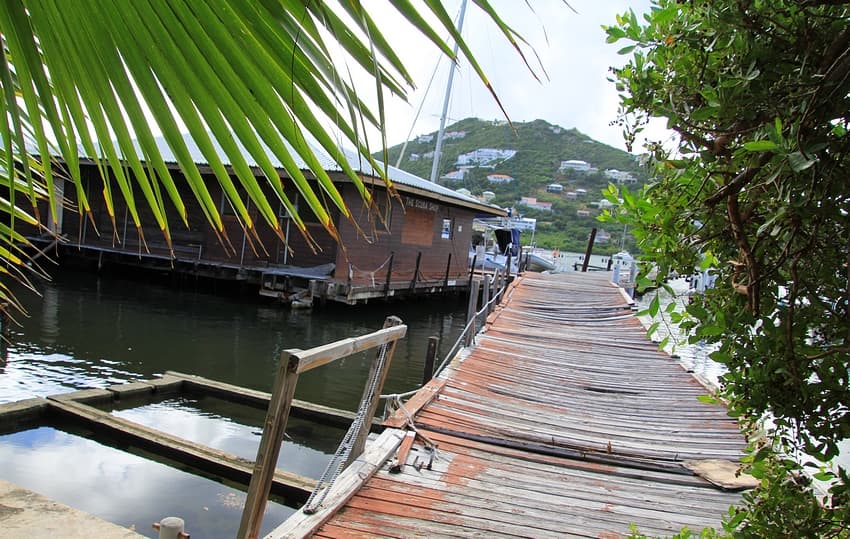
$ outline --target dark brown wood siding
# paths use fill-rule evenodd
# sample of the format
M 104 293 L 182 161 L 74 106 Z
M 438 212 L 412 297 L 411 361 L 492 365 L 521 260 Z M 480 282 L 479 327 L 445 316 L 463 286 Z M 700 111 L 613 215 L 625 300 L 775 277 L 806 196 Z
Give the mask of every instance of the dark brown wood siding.
M 375 196 L 381 206 L 389 205 L 389 231 L 384 230 L 383 226 L 372 218 L 371 223 L 365 211 L 353 212 L 358 226 L 366 233 L 368 240 L 363 238 L 352 224 L 344 221 L 340 223 L 340 234 L 346 249 L 340 252 L 337 261 L 336 279 L 346 280 L 350 267 L 352 274 L 352 282 L 359 284 L 368 284 L 373 280 L 378 284 L 386 281 L 392 255 L 391 282 L 413 281 L 416 268 L 416 260 L 420 258 L 417 281 L 440 281 L 446 278 L 448 268 L 448 280 L 464 279 L 468 273 L 468 257 L 474 212 L 468 209 L 430 200 L 422 197 L 403 194 L 387 201 L 385 191 L 378 187 Z M 344 198 L 353 209 L 361 207 L 356 190 L 350 185 L 344 185 L 343 190 Z M 444 221 L 450 226 L 446 234 L 443 229 Z
M 258 208 L 245 197 L 245 203 L 255 227 L 255 234 L 245 234 L 239 220 L 230 206 L 222 199 L 222 188 L 213 174 L 203 174 L 211 198 L 217 206 L 222 216 L 224 233 L 219 236 L 207 221 L 199 204 L 178 171 L 173 170 L 177 184 L 187 209 L 187 227 L 170 200 L 166 200 L 166 213 L 171 231 L 174 253 L 177 257 L 250 266 L 285 264 L 307 267 L 333 262 L 336 257 L 336 243 L 316 220 L 307 215 L 307 229 L 317 247 L 315 253 L 296 226 L 289 226 L 289 254 L 284 256 L 287 219 L 283 207 L 270 187 L 265 187 L 264 191 L 278 215 L 279 234 L 267 223 Z M 82 170 L 86 195 L 91 206 L 92 220 L 81 220 L 79 214 L 65 210 L 62 230 L 72 242 L 86 246 L 145 253 L 140 237 L 152 255 L 168 256 L 167 242 L 152 212 L 143 200 L 139 188 L 133 189 L 141 225 L 141 237 L 122 197 L 117 191 L 114 196 L 114 227 L 103 195 L 104 185 L 95 166 L 85 166 Z M 294 186 L 284 180 L 285 193 L 296 204 L 299 196 Z M 76 207 L 77 195 L 74 191 L 66 191 L 66 195 Z M 39 211 L 46 220 L 47 210 L 45 205 Z M 336 212 L 331 212 L 332 218 L 337 219 Z M 112 180 L 111 190 L 117 189 Z

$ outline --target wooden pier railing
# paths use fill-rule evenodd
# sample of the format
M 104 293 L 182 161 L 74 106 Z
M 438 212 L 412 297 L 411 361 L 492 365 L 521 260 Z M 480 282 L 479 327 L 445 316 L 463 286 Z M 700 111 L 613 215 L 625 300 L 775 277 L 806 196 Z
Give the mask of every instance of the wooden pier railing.
M 407 327 L 399 318 L 391 316 L 386 319 L 383 329 L 363 336 L 341 340 L 307 350 L 292 349 L 283 352 L 276 377 L 243 513 L 238 535 L 240 539 L 254 538 L 258 536 L 270 490 L 298 377 L 301 373 L 363 351 L 378 348 L 370 370 L 359 411 L 354 421 L 355 430 L 346 461 L 341 466 L 346 466 L 362 453 L 378 406 L 381 392 L 391 361 L 397 341 L 405 336 Z

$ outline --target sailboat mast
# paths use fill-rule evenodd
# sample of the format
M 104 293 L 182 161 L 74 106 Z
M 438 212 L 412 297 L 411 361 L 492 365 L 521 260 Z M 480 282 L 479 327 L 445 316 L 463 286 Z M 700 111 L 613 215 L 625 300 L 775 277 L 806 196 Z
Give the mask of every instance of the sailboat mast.
M 450 68 L 441 117 L 434 154 L 430 179 L 430 183 L 435 183 L 438 170 L 441 153 L 443 137 L 447 114 L 448 105 L 452 88 L 456 62 L 453 62 Z M 463 0 L 461 5 L 458 24 L 458 35 L 462 32 L 467 0 Z M 457 58 L 459 47 L 457 40 L 456 40 L 453 51 L 455 59 Z

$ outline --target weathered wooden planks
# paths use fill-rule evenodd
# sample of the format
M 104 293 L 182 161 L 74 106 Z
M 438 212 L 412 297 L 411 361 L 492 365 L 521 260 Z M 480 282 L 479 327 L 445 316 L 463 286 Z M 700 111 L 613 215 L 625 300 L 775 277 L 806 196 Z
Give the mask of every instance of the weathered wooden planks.
M 476 346 L 454 361 L 441 378 L 427 385 L 405 405 L 418 430 L 438 445 L 438 456 L 431 469 L 410 467 L 411 460 L 426 454 L 420 445 L 413 445 L 404 467 L 380 471 L 324 525 L 315 531 L 317 537 L 405 536 L 414 537 L 620 537 L 628 534 L 632 524 L 648 535 L 670 535 L 686 525 L 693 530 L 719 524 L 721 516 L 741 495 L 719 489 L 686 468 L 683 461 L 716 458 L 736 462 L 746 445 L 736 423 L 722 406 L 697 401 L 707 390 L 647 339 L 626 298 L 600 274 L 570 274 L 547 276 L 526 274 L 508 293 L 509 299 L 496 310 L 486 331 L 476 337 Z M 407 415 L 399 411 L 385 423 L 402 426 L 408 423 Z

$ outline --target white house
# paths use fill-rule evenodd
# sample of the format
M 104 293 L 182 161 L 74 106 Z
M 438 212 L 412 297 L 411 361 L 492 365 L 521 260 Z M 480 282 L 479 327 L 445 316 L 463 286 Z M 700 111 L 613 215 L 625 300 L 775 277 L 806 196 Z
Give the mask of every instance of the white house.
M 468 172 L 468 169 L 460 169 L 458 170 L 451 171 L 441 176 L 440 179 L 451 181 L 459 181 L 464 179 Z
M 527 207 L 532 209 L 536 209 L 546 211 L 552 211 L 552 203 L 538 201 L 535 197 L 521 197 L 519 204 Z
M 433 141 L 434 137 L 435 136 L 428 134 L 430 135 L 421 135 L 417 137 L 416 141 L 420 143 L 428 143 Z
M 487 176 L 487 180 L 491 183 L 509 183 L 514 181 L 514 178 L 512 176 L 504 174 L 491 174 Z
M 590 172 L 590 165 L 588 162 L 581 160 L 567 160 L 561 162 L 559 169 L 562 171 L 568 170 L 572 170 L 582 172 Z
M 547 192 L 556 193 L 562 193 L 564 189 L 563 185 L 555 183 L 547 185 Z
M 637 178 L 633 176 L 630 172 L 622 171 L 615 169 L 608 169 L 603 172 L 605 177 L 615 181 L 619 184 L 633 184 L 637 182 Z
M 517 153 L 516 150 L 509 150 L 486 148 L 481 148 L 468 153 L 459 155 L 456 164 L 459 165 L 468 165 L 472 164 L 482 166 L 499 161 L 503 161 L 511 158 Z

